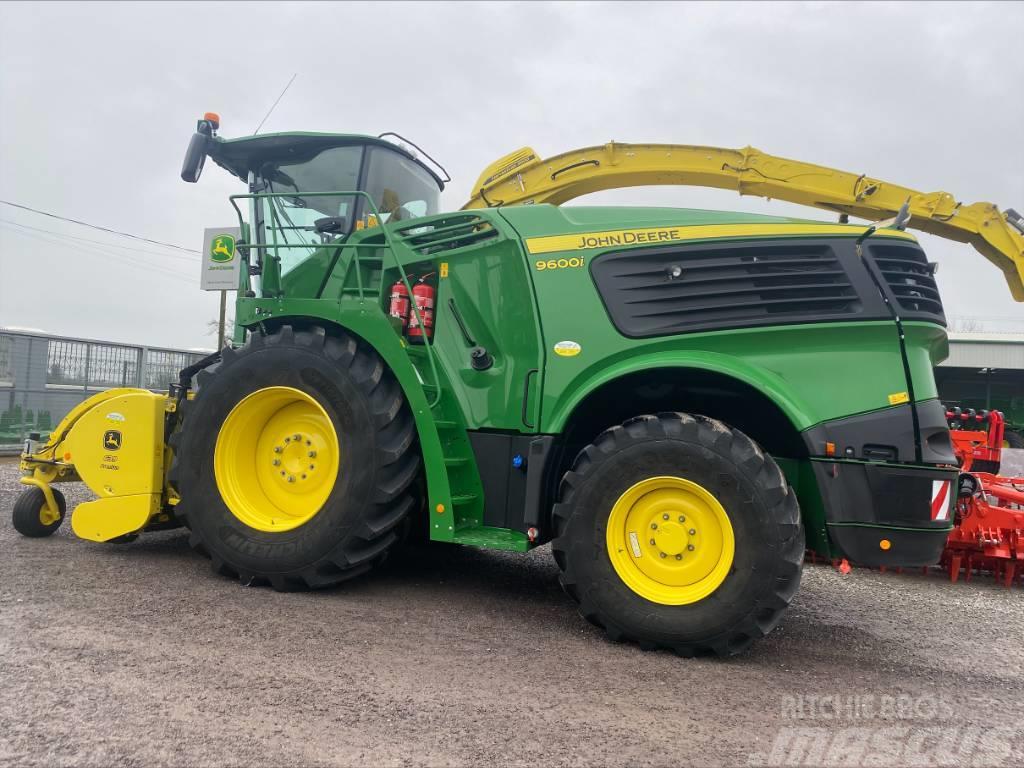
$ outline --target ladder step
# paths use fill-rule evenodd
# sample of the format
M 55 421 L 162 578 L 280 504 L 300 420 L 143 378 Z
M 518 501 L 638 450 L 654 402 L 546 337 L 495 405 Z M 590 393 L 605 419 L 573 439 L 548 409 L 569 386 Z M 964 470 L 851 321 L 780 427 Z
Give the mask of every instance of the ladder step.
M 468 459 L 464 457 L 446 457 L 444 460 L 445 465 L 450 467 L 461 466 L 468 464 Z
M 454 533 L 454 542 L 462 544 L 497 549 L 522 552 L 528 551 L 531 546 L 526 534 L 516 531 L 474 525 L 472 526 L 459 526 Z
M 346 287 L 341 289 L 340 294 L 343 295 L 362 295 L 368 297 L 374 297 L 379 295 L 379 286 L 365 285 L 361 291 L 358 287 Z
M 463 494 L 450 497 L 454 506 L 459 506 L 471 503 L 479 497 L 475 494 Z
M 436 428 L 439 430 L 449 430 L 457 428 L 459 426 L 456 422 L 452 421 L 442 420 L 436 420 L 434 423 Z

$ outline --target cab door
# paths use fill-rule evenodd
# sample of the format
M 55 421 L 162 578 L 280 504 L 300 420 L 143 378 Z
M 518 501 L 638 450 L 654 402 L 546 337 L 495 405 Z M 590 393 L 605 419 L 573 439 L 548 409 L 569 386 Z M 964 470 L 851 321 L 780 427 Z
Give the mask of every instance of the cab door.
M 543 358 L 540 326 L 532 285 L 518 239 L 509 225 L 495 212 L 465 212 L 417 221 L 404 238 L 408 247 L 421 250 L 430 259 L 406 267 L 410 280 L 421 278 L 437 287 L 433 347 L 447 376 L 469 430 L 489 429 L 531 433 L 538 431 L 539 396 Z

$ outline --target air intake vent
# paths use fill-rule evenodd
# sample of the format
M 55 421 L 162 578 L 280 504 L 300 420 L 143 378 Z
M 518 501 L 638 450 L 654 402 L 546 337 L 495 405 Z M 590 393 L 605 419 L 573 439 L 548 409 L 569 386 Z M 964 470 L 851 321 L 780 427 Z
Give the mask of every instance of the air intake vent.
M 870 244 L 869 252 L 890 291 L 902 318 L 936 320 L 945 325 L 944 312 L 934 276 L 924 253 L 920 248 L 912 245 L 886 245 Z
M 490 222 L 474 214 L 455 214 L 439 219 L 434 219 L 425 224 L 413 222 L 396 230 L 397 237 L 410 248 L 425 257 L 478 245 L 498 237 L 498 233 Z
M 600 256 L 592 264 L 593 278 L 616 327 L 627 337 L 647 337 L 713 329 L 846 319 L 862 314 L 858 293 L 835 252 L 828 244 L 810 243 L 766 244 L 762 242 L 683 248 L 636 250 Z

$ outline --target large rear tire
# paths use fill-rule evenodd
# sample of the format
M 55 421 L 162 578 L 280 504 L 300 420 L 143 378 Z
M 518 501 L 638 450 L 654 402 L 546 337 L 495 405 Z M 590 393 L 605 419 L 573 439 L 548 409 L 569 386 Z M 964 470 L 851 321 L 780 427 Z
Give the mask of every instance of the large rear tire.
M 581 614 L 616 640 L 635 640 L 645 649 L 666 648 L 685 656 L 709 651 L 724 656 L 737 654 L 775 627 L 799 586 L 805 542 L 796 498 L 776 463 L 745 435 L 709 418 L 676 413 L 640 416 L 608 430 L 580 452 L 572 470 L 565 475 L 554 512 L 558 535 L 552 544 L 564 588 L 579 604 Z
M 183 423 L 171 442 L 176 454 L 169 481 L 180 497 L 175 513 L 191 530 L 191 546 L 211 558 L 214 570 L 249 583 L 269 582 L 277 590 L 328 587 L 365 572 L 381 562 L 398 539 L 401 523 L 417 508 L 415 480 L 419 470 L 414 423 L 398 383 L 374 350 L 353 336 L 316 327 L 300 330 L 285 326 L 269 336 L 254 334 L 241 350 L 224 349 L 221 362 L 199 373 L 196 398 L 184 404 Z
M 1015 448 L 1024 448 L 1024 435 L 1014 430 L 1005 430 L 1004 435 L 1004 447 Z

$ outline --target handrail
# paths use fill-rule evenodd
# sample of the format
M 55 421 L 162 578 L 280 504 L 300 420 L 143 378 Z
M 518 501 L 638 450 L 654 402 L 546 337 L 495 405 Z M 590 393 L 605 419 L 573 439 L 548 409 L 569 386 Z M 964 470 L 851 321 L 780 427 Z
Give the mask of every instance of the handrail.
M 380 223 L 378 227 L 384 240 L 384 247 L 391 255 L 409 295 L 413 296 L 412 287 L 402 263 L 398 256 L 394 241 L 389 230 L 389 225 L 383 221 L 373 199 L 364 191 L 342 191 L 336 192 L 282 193 L 255 193 L 230 195 L 229 199 L 238 217 L 240 225 L 244 225 L 244 219 L 236 200 L 260 200 L 265 198 L 294 197 L 361 197 L 365 199 L 371 215 Z M 432 409 L 441 401 L 441 382 L 432 341 L 424 334 L 423 340 L 437 392 L 432 400 L 428 399 L 428 407 Z M 355 261 L 357 282 L 361 300 L 365 299 L 361 275 L 361 263 L 358 249 L 365 247 L 381 248 L 380 245 L 372 243 L 342 243 L 336 247 L 352 247 Z M 246 248 L 264 249 L 272 247 L 277 248 L 310 247 L 303 244 L 278 244 L 272 245 L 263 244 L 246 244 Z M 422 316 L 415 302 L 409 303 L 421 328 L 425 328 Z

